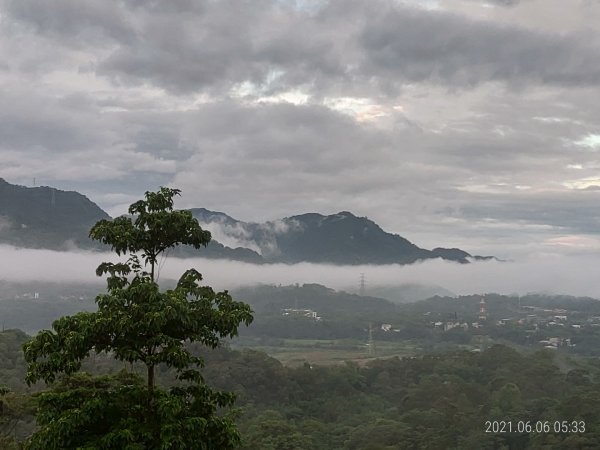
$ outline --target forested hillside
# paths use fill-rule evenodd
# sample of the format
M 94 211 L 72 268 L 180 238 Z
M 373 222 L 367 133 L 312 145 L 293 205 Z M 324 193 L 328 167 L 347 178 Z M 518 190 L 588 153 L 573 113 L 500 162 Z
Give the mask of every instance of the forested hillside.
M 89 228 L 99 220 L 108 219 L 109 215 L 86 197 L 78 192 L 61 190 L 46 186 L 32 188 L 10 184 L 0 177 L 0 242 L 22 247 L 59 249 L 63 250 L 74 247 L 92 247 L 92 242 L 88 237 Z
M 295 368 L 286 367 L 263 353 L 252 351 L 233 351 L 223 347 L 213 351 L 197 347 L 193 351 L 205 359 L 204 377 L 212 387 L 236 392 L 240 415 L 237 422 L 242 435 L 242 449 L 263 450 L 287 449 L 292 450 L 460 449 L 485 449 L 598 448 L 600 444 L 600 411 L 597 406 L 600 395 L 600 365 L 596 360 L 564 358 L 546 350 L 524 354 L 504 346 L 496 345 L 481 353 L 461 351 L 373 361 L 362 367 L 355 364 L 327 367 L 306 365 Z M 8 386 L 16 393 L 4 394 L 2 420 L 3 442 L 21 438 L 32 426 L 32 408 L 27 406 L 31 395 L 21 395 L 28 391 L 20 381 L 24 369 L 19 347 L 25 336 L 17 331 L 6 331 L 0 335 L 0 383 Z M 86 362 L 86 369 L 98 372 L 113 372 L 132 368 L 98 356 Z M 488 421 L 510 422 L 513 433 L 496 433 Z M 158 374 L 161 384 L 170 384 L 174 374 L 162 369 Z M 516 427 L 533 427 L 534 431 L 518 433 Z M 561 428 L 566 420 L 565 431 L 554 432 L 555 427 Z

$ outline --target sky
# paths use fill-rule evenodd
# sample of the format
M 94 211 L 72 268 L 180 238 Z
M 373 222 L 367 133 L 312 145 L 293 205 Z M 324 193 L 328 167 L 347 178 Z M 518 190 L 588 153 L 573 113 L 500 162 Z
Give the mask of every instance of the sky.
M 600 0 L 594 0 L 172 0 L 168 2 L 133 0 L 0 0 L 0 178 L 25 186 L 46 185 L 83 193 L 114 216 L 148 191 L 166 185 L 183 190 L 178 207 L 203 207 L 228 214 L 240 220 L 262 222 L 307 212 L 330 214 L 346 210 L 365 217 L 425 248 L 457 246 L 473 254 L 495 255 L 504 258 L 592 258 L 600 248 Z

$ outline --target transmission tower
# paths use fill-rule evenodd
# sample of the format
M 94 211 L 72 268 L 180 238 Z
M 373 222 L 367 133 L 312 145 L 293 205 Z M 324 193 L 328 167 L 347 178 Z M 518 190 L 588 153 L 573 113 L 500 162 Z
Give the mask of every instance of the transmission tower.
M 363 273 L 360 274 L 359 291 L 359 295 L 364 296 L 366 291 L 366 283 L 365 274 Z
M 369 356 L 372 356 L 374 352 L 374 347 L 373 332 L 372 323 L 369 323 L 368 336 L 368 344 L 367 342 L 368 352 Z

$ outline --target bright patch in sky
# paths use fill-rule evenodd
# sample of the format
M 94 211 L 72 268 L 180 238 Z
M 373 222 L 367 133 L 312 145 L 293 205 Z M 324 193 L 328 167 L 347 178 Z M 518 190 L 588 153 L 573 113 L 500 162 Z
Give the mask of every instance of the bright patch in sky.
M 593 237 L 585 236 L 570 235 L 566 236 L 561 236 L 554 238 L 549 239 L 545 241 L 545 244 L 553 246 L 560 246 L 582 248 L 600 248 L 600 242 L 597 238 Z
M 323 102 L 326 106 L 334 110 L 351 116 L 360 122 L 372 121 L 389 115 L 388 108 L 382 105 L 374 104 L 371 99 L 366 98 L 344 97 L 337 97 L 335 98 L 326 98 Z M 397 106 L 393 108 L 397 111 Z
M 267 96 L 258 98 L 257 101 L 258 103 L 262 102 L 273 103 L 288 103 L 296 105 L 301 105 L 307 103 L 310 97 L 309 95 L 300 90 L 295 89 L 289 91 L 283 92 L 275 96 Z
M 600 187 L 600 178 L 592 177 L 585 178 L 578 180 L 563 183 L 563 185 L 571 189 L 586 189 L 592 187 Z
M 593 149 L 599 149 L 600 147 L 600 134 L 589 134 L 580 140 L 575 142 L 576 145 Z
M 399 1 L 399 3 L 404 4 L 408 4 L 408 5 L 420 7 L 429 10 L 435 10 L 440 9 L 440 1 L 436 0 L 401 0 L 403 1 Z

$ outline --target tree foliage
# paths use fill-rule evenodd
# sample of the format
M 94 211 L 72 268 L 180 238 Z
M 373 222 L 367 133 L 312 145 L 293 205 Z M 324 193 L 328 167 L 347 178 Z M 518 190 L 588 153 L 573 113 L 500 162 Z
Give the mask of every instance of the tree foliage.
M 25 359 L 28 365 L 26 381 L 30 384 L 40 380 L 53 384 L 53 390 L 40 395 L 39 430 L 28 443 L 30 449 L 68 449 L 73 448 L 138 449 L 231 449 L 240 440 L 230 415 L 220 413 L 221 408 L 232 406 L 234 398 L 231 394 L 212 391 L 205 383 L 199 371 L 203 360 L 191 354 L 186 345 L 194 341 L 215 349 L 222 337 L 234 337 L 241 323 L 250 324 L 252 317 L 249 306 L 233 300 L 227 291 L 219 292 L 201 284 L 202 276 L 196 269 L 186 270 L 173 289 L 162 291 L 156 280 L 158 257 L 166 250 L 183 243 L 198 248 L 209 243 L 210 233 L 203 230 L 188 211 L 173 211 L 173 199 L 180 191 L 163 187 L 157 192 L 147 192 L 145 198 L 131 205 L 129 212 L 134 216 L 100 221 L 91 230 L 90 237 L 109 245 L 119 255 L 128 254 L 128 261 L 119 263 L 101 263 L 96 272 L 98 276 L 107 275 L 107 292 L 96 297 L 98 310 L 60 318 L 53 323 L 53 329 L 43 331 L 24 345 Z M 115 377 L 94 378 L 78 373 L 84 360 L 91 354 L 111 354 L 116 360 L 146 365 L 146 380 L 123 373 Z M 155 368 L 160 365 L 175 369 L 180 384 L 168 390 L 157 388 L 155 380 Z

